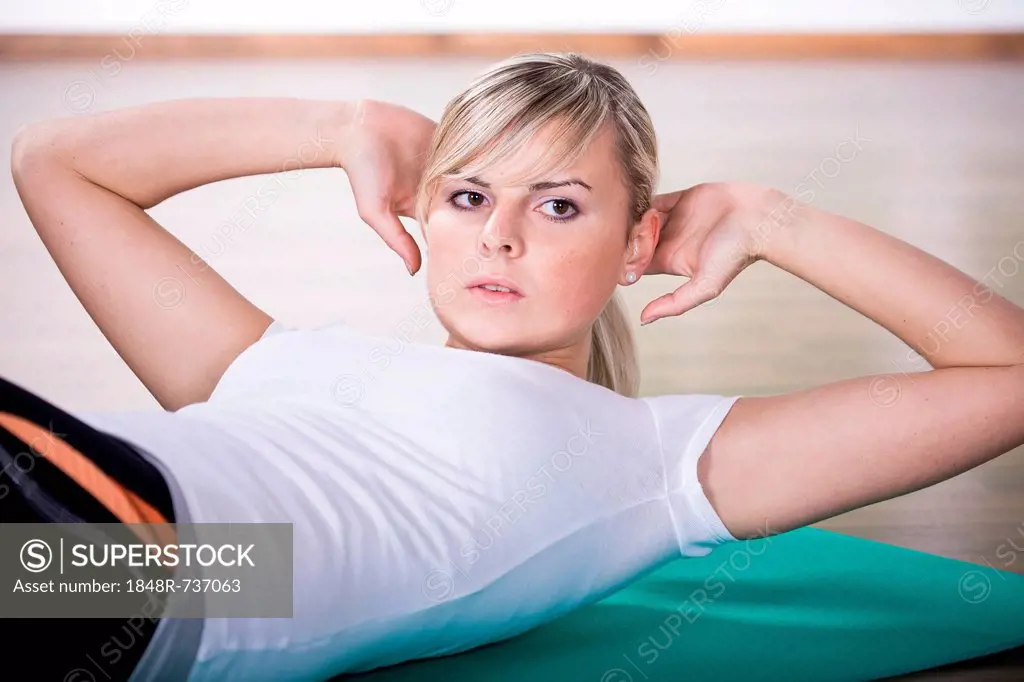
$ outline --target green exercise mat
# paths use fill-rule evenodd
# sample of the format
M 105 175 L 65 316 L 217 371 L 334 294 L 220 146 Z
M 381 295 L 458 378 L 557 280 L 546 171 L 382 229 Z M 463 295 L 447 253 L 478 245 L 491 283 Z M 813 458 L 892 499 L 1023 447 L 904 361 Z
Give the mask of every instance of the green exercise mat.
M 461 654 L 411 662 L 346 678 L 366 682 L 406 682 L 425 680 L 520 682 L 625 682 L 765 680 L 803 681 L 868 680 L 911 672 L 998 652 L 1024 644 L 1024 576 L 814 528 L 804 528 L 775 536 L 721 546 L 705 557 L 675 560 L 607 598 L 519 636 Z

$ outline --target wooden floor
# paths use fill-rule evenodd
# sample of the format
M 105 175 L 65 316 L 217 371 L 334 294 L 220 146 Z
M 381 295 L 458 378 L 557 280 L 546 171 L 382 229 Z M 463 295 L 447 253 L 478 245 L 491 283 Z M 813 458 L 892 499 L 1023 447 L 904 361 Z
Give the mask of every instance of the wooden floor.
M 1024 266 L 1013 251 L 1024 239 L 1024 68 L 1009 63 L 765 62 L 650 63 L 633 58 L 612 60 L 634 84 L 651 111 L 660 136 L 664 192 L 705 180 L 730 179 L 766 183 L 791 191 L 815 173 L 814 204 L 873 224 L 946 260 L 979 279 L 990 276 L 1004 296 L 1024 305 Z M 390 334 L 426 296 L 423 275 L 412 279 L 369 229 L 359 222 L 343 172 L 306 173 L 294 178 L 248 230 L 224 240 L 216 231 L 266 179 L 252 178 L 224 182 L 177 197 L 153 210 L 153 215 L 204 257 L 244 294 L 287 324 L 316 325 L 342 318 L 376 333 Z M 884 330 L 784 272 L 759 264 L 741 275 L 717 301 L 685 316 L 637 329 L 644 370 L 643 393 L 694 392 L 753 395 L 783 392 L 859 375 L 925 369 L 907 361 L 907 348 Z M 402 102 L 434 117 L 488 59 L 124 62 L 116 74 L 96 61 L 0 64 L 0 144 L 7 145 L 21 122 L 178 97 L 280 95 L 323 98 L 371 97 Z M 78 409 L 155 408 L 155 404 L 80 308 L 31 229 L 8 178 L 0 189 L 0 375 L 28 386 L 61 405 Z M 995 584 L 1002 570 L 1024 574 L 1024 533 L 1024 448 L 940 485 L 834 518 L 819 527 L 972 562 Z M 667 278 L 646 278 L 625 292 L 635 318 L 646 301 L 670 289 Z M 990 663 L 984 679 L 1024 679 L 1024 658 L 1018 650 L 1016 663 Z M 836 163 L 837 146 L 853 137 L 863 141 L 853 158 Z M 444 332 L 435 321 L 417 337 L 424 343 L 442 343 Z M 936 679 L 980 679 L 979 666 Z

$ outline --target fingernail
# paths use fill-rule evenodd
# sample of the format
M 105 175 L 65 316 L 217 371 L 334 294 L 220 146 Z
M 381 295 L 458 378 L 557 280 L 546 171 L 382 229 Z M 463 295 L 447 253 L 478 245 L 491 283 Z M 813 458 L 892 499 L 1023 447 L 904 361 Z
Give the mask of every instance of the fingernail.
M 414 275 L 412 267 L 408 261 L 403 261 L 405 264 L 408 272 L 410 276 Z

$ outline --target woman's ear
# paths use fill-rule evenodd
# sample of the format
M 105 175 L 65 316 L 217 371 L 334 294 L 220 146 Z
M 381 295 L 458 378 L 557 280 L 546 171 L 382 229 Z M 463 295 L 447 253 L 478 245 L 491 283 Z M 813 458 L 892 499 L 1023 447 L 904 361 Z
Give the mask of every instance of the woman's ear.
M 625 254 L 624 270 L 620 279 L 623 284 L 628 285 L 638 281 L 645 272 L 655 252 L 660 234 L 662 215 L 657 209 L 652 208 L 645 212 L 639 221 L 632 227 Z

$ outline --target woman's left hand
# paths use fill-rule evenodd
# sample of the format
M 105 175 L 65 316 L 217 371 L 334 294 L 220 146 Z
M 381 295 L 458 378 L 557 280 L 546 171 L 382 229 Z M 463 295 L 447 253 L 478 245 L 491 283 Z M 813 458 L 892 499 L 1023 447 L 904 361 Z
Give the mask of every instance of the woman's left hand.
M 719 296 L 730 282 L 746 267 L 764 257 L 766 219 L 780 206 L 786 205 L 786 195 L 768 188 L 740 183 L 703 183 L 681 191 L 655 196 L 652 206 L 661 213 L 661 229 L 657 247 L 645 274 L 670 274 L 688 277 L 688 281 L 672 292 L 651 301 L 641 313 L 641 323 L 645 324 L 664 317 L 679 315 Z

